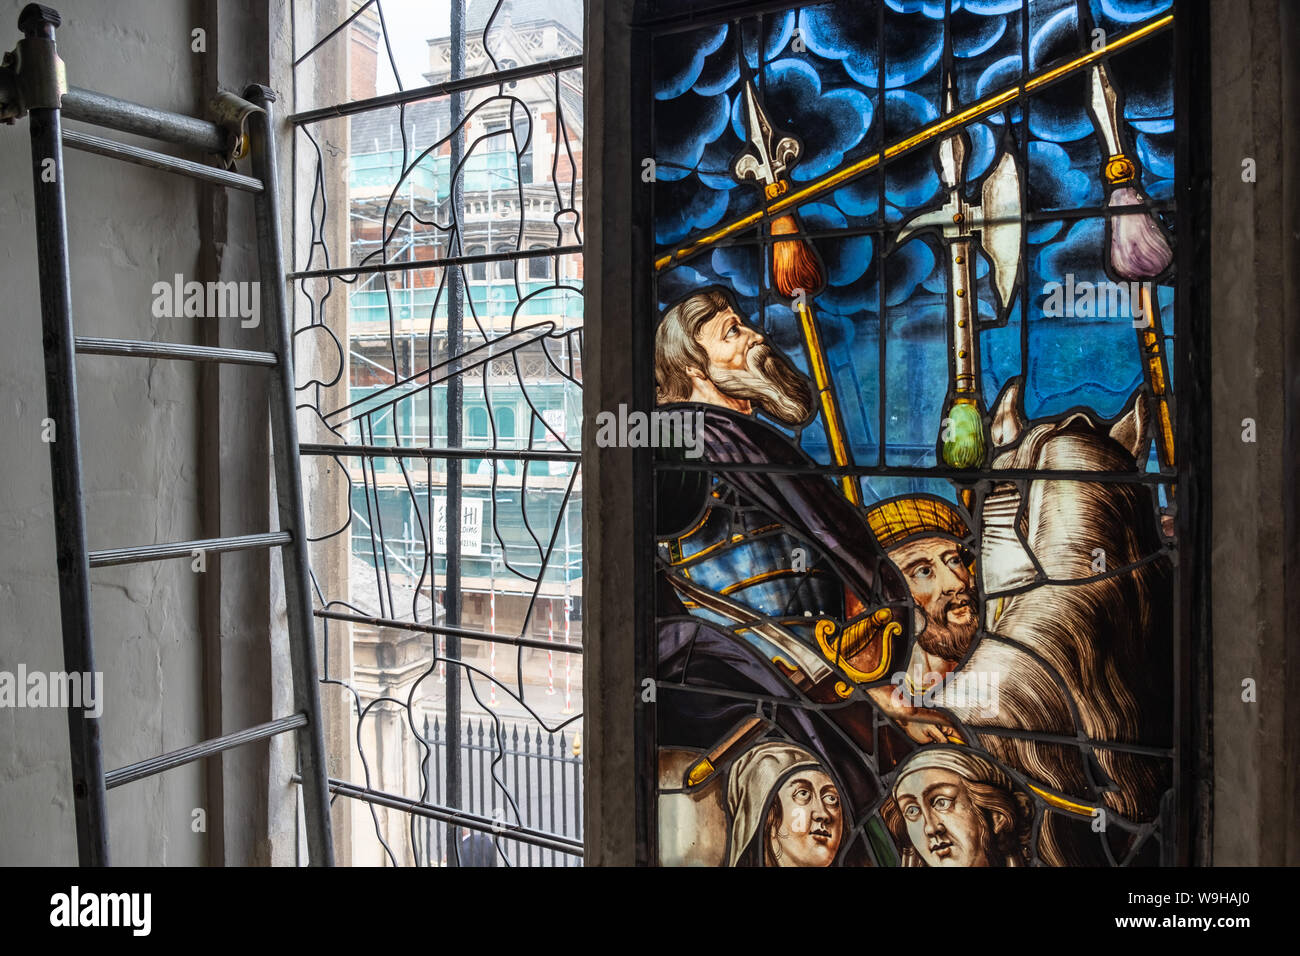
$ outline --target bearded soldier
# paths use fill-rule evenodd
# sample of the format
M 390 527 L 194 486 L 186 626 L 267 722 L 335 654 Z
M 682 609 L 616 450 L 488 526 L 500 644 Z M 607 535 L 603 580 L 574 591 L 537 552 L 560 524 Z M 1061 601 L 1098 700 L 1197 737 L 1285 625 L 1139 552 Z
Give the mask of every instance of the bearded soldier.
M 813 474 L 761 474 L 727 469 L 731 464 L 812 469 L 814 464 L 784 435 L 756 417 L 759 413 L 784 426 L 803 427 L 814 414 L 812 391 L 806 379 L 751 326 L 742 321 L 722 289 L 712 289 L 692 295 L 667 311 L 656 335 L 656 375 L 660 408 L 674 409 L 682 402 L 703 411 L 705 459 L 716 466 L 712 483 L 699 472 L 662 473 L 657 504 L 661 532 L 660 537 L 667 562 L 691 580 L 726 594 L 809 637 L 816 620 L 829 616 L 853 618 L 882 599 L 877 583 L 884 554 L 876 547 L 861 513 L 842 497 L 828 478 Z
M 927 496 L 904 496 L 883 501 L 868 510 L 867 518 L 875 537 L 904 578 L 913 602 L 913 629 L 915 644 L 906 671 L 895 675 L 894 706 L 888 708 L 893 716 L 906 718 L 905 701 L 917 702 L 936 681 L 956 669 L 966 655 L 979 628 L 979 603 L 975 588 L 969 530 L 959 512 L 947 502 Z
M 836 773 L 847 817 L 863 820 L 881 797 L 877 766 L 892 766 L 909 745 L 877 722 L 872 701 L 852 693 L 849 682 L 878 681 L 887 700 L 889 667 L 903 658 L 905 634 L 906 589 L 876 541 L 864 513 L 845 499 L 837 486 L 783 433 L 758 417 L 792 429 L 806 425 L 815 413 L 811 384 L 754 328 L 742 320 L 724 291 L 714 288 L 693 294 L 666 311 L 655 338 L 659 409 L 702 413 L 702 443 L 709 470 L 658 470 L 656 511 L 659 548 L 659 627 L 657 731 L 660 745 L 699 754 L 682 785 L 696 788 L 719 778 L 746 747 L 776 727 Z M 777 701 L 757 715 L 752 699 L 699 692 L 711 687 Z M 837 671 L 828 664 L 826 627 L 848 636 L 833 650 Z M 845 850 L 846 863 L 863 855 L 860 846 Z

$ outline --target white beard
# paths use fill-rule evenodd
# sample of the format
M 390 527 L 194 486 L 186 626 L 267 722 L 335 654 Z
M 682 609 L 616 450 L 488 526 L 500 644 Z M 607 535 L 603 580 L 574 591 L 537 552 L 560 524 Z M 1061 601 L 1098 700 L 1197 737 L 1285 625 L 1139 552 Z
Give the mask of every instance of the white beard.
M 768 414 L 788 425 L 801 424 L 811 411 L 806 395 L 793 395 L 791 387 L 776 379 L 762 366 L 785 361 L 764 343 L 749 349 L 744 370 L 725 369 L 710 363 L 709 376 L 720 391 L 733 398 L 758 402 Z M 797 372 L 787 367 L 792 379 L 798 381 Z

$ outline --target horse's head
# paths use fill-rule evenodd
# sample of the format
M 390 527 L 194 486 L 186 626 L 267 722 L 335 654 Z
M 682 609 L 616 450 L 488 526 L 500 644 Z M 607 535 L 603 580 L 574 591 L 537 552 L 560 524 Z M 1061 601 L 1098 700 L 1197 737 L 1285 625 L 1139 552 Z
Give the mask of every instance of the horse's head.
M 1139 530 L 1153 523 L 1154 513 L 1140 514 L 1140 491 L 1129 483 L 1094 482 L 1056 477 L 1051 472 L 1135 472 L 1149 445 L 1145 404 L 1136 392 L 1126 413 L 1107 427 L 1085 412 L 1072 412 L 1059 420 L 1029 424 L 1020 410 L 1021 381 L 1015 378 L 1005 387 L 996 404 L 991 427 L 994 450 L 993 467 L 1042 473 L 1044 477 L 996 483 L 984 500 L 981 515 L 982 539 L 980 564 L 986 596 L 1023 587 L 1041 580 L 1079 580 L 1134 560 L 1149 543 Z

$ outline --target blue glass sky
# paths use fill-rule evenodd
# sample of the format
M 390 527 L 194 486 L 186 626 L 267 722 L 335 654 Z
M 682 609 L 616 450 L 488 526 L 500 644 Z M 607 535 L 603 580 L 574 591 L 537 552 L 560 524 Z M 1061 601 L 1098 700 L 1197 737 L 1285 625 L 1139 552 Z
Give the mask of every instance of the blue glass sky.
M 760 189 L 734 178 L 730 167 L 744 146 L 741 63 L 759 85 L 766 113 L 778 131 L 797 137 L 803 150 L 789 177 L 797 187 L 904 137 L 940 116 L 945 37 L 943 0 L 847 0 L 659 36 L 654 47 L 655 235 L 661 254 L 760 206 Z M 937 239 L 919 236 L 897 247 L 892 236 L 900 222 L 943 199 L 932 146 L 925 146 L 799 209 L 806 230 L 872 232 L 814 240 L 826 268 L 827 286 L 814 301 L 857 461 L 875 463 L 882 419 L 879 399 L 881 307 L 885 310 L 886 438 L 890 463 L 930 464 L 947 382 L 947 255 Z M 1142 379 L 1134 331 L 1125 318 L 1047 318 L 1042 315 L 1044 285 L 1070 271 L 1077 282 L 1107 279 L 1105 219 L 1066 217 L 1029 224 L 1022 275 L 1028 283 L 1029 355 L 1022 355 L 1023 310 L 1012 307 L 1004 327 L 984 330 L 980 342 L 984 400 L 990 405 L 1010 376 L 1026 373 L 1025 411 L 1033 418 L 1085 406 L 1104 418 L 1116 415 Z M 1094 28 L 1113 39 L 1170 9 L 1170 0 L 1034 0 L 1026 14 L 1019 0 L 951 0 L 952 64 L 960 102 L 966 105 L 1048 67 L 1087 51 Z M 1006 148 L 1021 162 L 1026 212 L 1048 216 L 1058 211 L 1104 208 L 1103 160 L 1088 108 L 1087 71 L 967 128 L 971 147 L 966 180 L 978 181 Z M 1153 201 L 1172 198 L 1174 157 L 1172 34 L 1167 30 L 1109 58 L 1107 70 L 1124 99 L 1124 146 L 1142 169 L 1142 188 Z M 660 309 L 701 287 L 720 285 L 733 292 L 741 310 L 802 368 L 808 367 L 794 316 L 769 286 L 761 248 L 752 232 L 729 247 L 716 247 L 659 275 Z M 987 261 L 978 256 L 980 315 L 995 318 Z M 818 460 L 830 462 L 819 422 L 801 437 L 804 447 Z M 1172 332 L 1172 292 L 1160 290 L 1166 332 Z

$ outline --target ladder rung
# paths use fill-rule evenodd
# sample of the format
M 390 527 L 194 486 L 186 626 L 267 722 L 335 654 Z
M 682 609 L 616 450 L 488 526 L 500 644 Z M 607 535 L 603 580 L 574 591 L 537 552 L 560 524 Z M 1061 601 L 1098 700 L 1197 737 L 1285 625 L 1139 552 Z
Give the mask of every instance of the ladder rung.
M 286 545 L 292 542 L 292 535 L 287 532 L 269 532 L 265 533 L 125 548 L 91 552 L 89 556 L 89 563 L 92 568 L 189 557 L 196 551 L 216 553 Z
M 64 145 L 71 148 L 119 159 L 128 162 L 153 168 L 177 173 L 211 183 L 258 193 L 263 189 L 262 183 L 257 179 L 203 164 L 73 130 L 63 130 L 62 137 Z
M 213 122 L 146 106 L 75 86 L 70 86 L 61 99 L 61 111 L 64 118 L 188 146 L 213 153 L 226 153 L 230 146 L 230 135 L 220 126 Z
M 87 337 L 77 336 L 74 341 L 78 354 L 114 355 L 149 358 L 184 360 L 199 362 L 215 362 L 274 367 L 278 362 L 277 356 L 270 352 L 133 340 Z
M 268 738 L 288 731 L 307 726 L 309 722 L 306 714 L 298 713 L 241 731 L 209 740 L 175 751 L 147 759 L 107 773 L 105 777 L 105 789 L 111 789 L 239 746 Z

